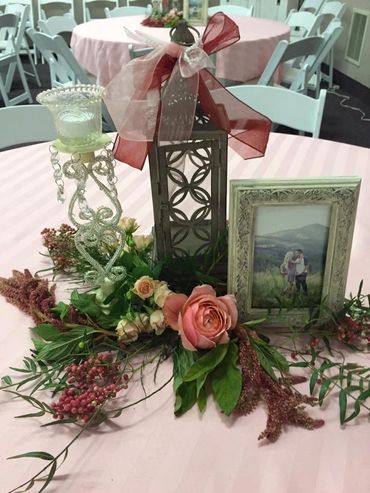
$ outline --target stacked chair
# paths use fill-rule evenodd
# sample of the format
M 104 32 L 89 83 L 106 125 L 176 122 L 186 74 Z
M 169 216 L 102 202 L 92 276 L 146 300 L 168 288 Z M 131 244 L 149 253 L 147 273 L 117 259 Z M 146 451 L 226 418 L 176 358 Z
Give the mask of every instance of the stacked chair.
M 128 6 L 124 7 L 116 7 L 111 10 L 110 9 L 106 7 L 104 10 L 105 16 L 108 18 L 115 17 L 132 16 L 145 15 L 146 11 L 146 7 L 132 6 Z
M 26 100 L 32 103 L 32 98 L 20 57 L 20 48 L 22 43 L 26 21 L 25 16 L 21 22 L 18 14 L 7 13 L 0 16 L 0 33 L 5 32 L 3 49 L 0 52 L 0 92 L 6 106 L 14 105 Z M 18 70 L 24 92 L 10 99 L 9 95 L 13 82 L 16 68 Z M 3 78 L 5 73 L 5 79 Z
M 74 0 L 37 0 L 38 4 L 38 20 L 42 19 L 44 20 L 50 17 L 60 15 L 69 15 L 75 18 L 74 5 Z
M 84 23 L 92 19 L 101 18 L 105 18 L 106 16 L 104 10 L 105 8 L 112 9 L 120 6 L 118 0 L 82 0 L 83 11 L 84 19 Z
M 221 6 L 216 6 L 208 8 L 208 15 L 210 16 L 218 12 L 222 12 L 227 15 L 232 16 L 246 16 L 250 17 L 253 15 L 254 7 L 255 6 L 246 7 L 235 5 L 219 5 Z

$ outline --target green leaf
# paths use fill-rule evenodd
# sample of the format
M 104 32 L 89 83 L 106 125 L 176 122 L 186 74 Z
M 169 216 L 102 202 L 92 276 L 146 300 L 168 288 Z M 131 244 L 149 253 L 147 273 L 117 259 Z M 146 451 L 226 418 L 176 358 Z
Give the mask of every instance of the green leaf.
M 36 417 L 40 417 L 44 415 L 45 415 L 45 411 L 41 410 L 43 411 L 41 411 L 34 413 L 30 413 L 22 415 L 15 416 L 15 418 L 21 418 Z
M 194 363 L 194 352 L 186 350 L 181 346 L 176 348 L 173 354 L 173 368 L 174 380 L 173 387 L 175 394 L 179 387 L 183 382 L 183 377 L 188 371 Z
M 25 357 L 23 361 L 24 361 L 25 366 L 31 370 L 32 372 L 36 372 L 37 370 L 37 366 L 35 362 L 32 358 L 28 357 Z
M 198 397 L 204 386 L 208 375 L 209 374 L 205 373 L 196 380 L 197 397 Z
M 6 459 L 15 459 L 27 457 L 28 458 L 35 458 L 49 461 L 54 460 L 54 456 L 49 453 L 41 451 L 32 451 L 34 452 L 30 452 L 9 457 Z
M 40 339 L 36 338 L 32 338 L 32 341 L 36 352 L 40 352 L 47 344 L 46 342 Z
M 229 345 L 228 352 L 221 362 L 210 375 L 213 394 L 218 405 L 226 415 L 230 415 L 237 404 L 239 399 L 242 386 L 242 378 L 240 369 L 237 367 L 238 353 L 238 347 L 236 343 L 232 342 Z
M 198 407 L 200 412 L 203 412 L 205 410 L 207 402 L 207 395 L 205 386 L 202 386 L 197 394 L 197 401 Z
M 333 382 L 331 378 L 327 378 L 322 384 L 320 388 L 318 399 L 319 399 L 319 405 L 321 406 L 323 402 L 326 395 L 330 388 L 330 386 Z
M 347 405 L 347 394 L 345 389 L 341 389 L 340 394 L 339 392 L 339 397 L 340 417 L 340 422 L 342 426 L 345 422 L 345 420 Z
M 204 374 L 209 372 L 219 365 L 227 353 L 229 345 L 227 344 L 220 344 L 208 352 L 197 360 L 188 371 L 184 377 L 184 382 L 188 382 L 196 380 Z
M 12 380 L 10 376 L 7 375 L 1 378 L 3 384 L 4 383 L 6 385 L 12 385 Z
M 99 307 L 96 303 L 95 298 L 95 294 L 80 293 L 76 290 L 74 290 L 71 295 L 71 302 L 80 312 L 90 316 L 90 317 L 95 318 L 101 313 L 101 309 Z
M 175 414 L 178 416 L 183 414 L 191 408 L 197 402 L 196 381 L 192 381 L 190 382 L 185 382 L 181 384 L 176 393 L 175 410 Z
M 41 324 L 33 328 L 33 332 L 43 339 L 47 341 L 54 341 L 58 339 L 61 335 L 61 331 L 51 324 L 48 324 L 44 323 L 46 324 Z
M 43 493 L 41 492 L 44 491 L 53 478 L 55 474 L 57 467 L 57 463 L 58 462 L 54 461 L 51 466 L 50 469 L 48 476 L 45 482 L 42 487 L 39 491 L 39 493 Z
M 243 325 L 249 328 L 259 325 L 265 321 L 266 321 L 266 318 L 260 318 L 262 319 L 251 320 L 243 323 L 242 325 Z
M 294 367 L 307 368 L 309 365 L 309 363 L 304 361 L 300 362 L 290 363 L 289 364 L 290 367 Z
M 66 303 L 62 302 L 59 302 L 57 305 L 50 310 L 53 314 L 54 313 L 58 314 L 61 320 L 65 320 L 63 319 L 68 315 L 70 307 Z
M 313 394 L 315 386 L 319 376 L 318 370 L 314 370 L 311 376 L 309 383 L 309 390 L 311 395 Z

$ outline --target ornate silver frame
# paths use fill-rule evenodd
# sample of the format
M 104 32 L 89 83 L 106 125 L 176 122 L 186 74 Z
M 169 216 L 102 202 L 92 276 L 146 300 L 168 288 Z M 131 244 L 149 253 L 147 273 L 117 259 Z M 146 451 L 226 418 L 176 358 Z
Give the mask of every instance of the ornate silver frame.
M 280 310 L 257 309 L 252 307 L 252 293 L 255 215 L 257 207 L 269 205 L 283 205 L 328 204 L 332 207 L 331 211 L 328 244 L 322 292 L 322 301 L 333 310 L 337 310 L 343 305 L 357 205 L 361 181 L 360 177 L 330 177 L 326 178 L 280 180 L 231 180 L 230 185 L 230 195 L 229 200 L 230 210 L 228 250 L 228 292 L 236 295 L 240 320 L 266 318 L 266 325 L 283 324 L 302 325 L 307 319 L 308 309 Z
M 200 16 L 201 17 L 197 19 L 191 16 L 191 12 L 190 11 L 191 9 L 189 0 L 183 0 L 183 14 L 184 18 L 188 21 L 190 25 L 205 25 L 207 24 L 208 16 L 208 0 L 204 0 L 199 2 Z

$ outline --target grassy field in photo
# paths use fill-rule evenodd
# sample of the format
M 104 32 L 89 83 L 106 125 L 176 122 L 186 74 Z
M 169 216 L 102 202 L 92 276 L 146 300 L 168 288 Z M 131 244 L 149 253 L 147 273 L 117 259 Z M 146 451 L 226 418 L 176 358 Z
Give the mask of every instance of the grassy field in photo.
M 283 276 L 278 269 L 274 267 L 263 272 L 255 272 L 253 276 L 252 297 L 252 306 L 255 308 L 282 308 L 307 307 L 320 304 L 322 289 L 322 276 L 320 273 L 308 274 L 306 278 L 308 290 L 306 295 L 301 289 L 300 294 L 296 289 L 294 284 L 291 290 L 288 289 L 287 275 Z

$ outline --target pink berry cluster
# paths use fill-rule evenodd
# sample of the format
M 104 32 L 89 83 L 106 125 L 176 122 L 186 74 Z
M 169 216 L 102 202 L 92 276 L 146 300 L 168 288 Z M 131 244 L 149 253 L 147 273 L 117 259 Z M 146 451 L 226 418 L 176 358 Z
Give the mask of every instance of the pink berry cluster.
M 347 343 L 354 344 L 361 340 L 369 344 L 370 342 L 370 321 L 368 317 L 364 317 L 358 320 L 354 320 L 350 317 L 346 316 L 341 322 L 340 326 L 339 326 L 337 335 L 339 340 Z
M 120 363 L 112 362 L 112 357 L 109 353 L 99 354 L 96 358 L 91 357 L 77 365 L 73 363 L 67 369 L 67 382 L 68 386 L 63 390 L 58 401 L 51 404 L 54 413 L 53 417 L 56 419 L 67 419 L 74 418 L 81 421 L 88 422 L 92 415 L 109 399 L 114 398 L 119 391 L 127 388 L 128 375 L 120 372 Z

